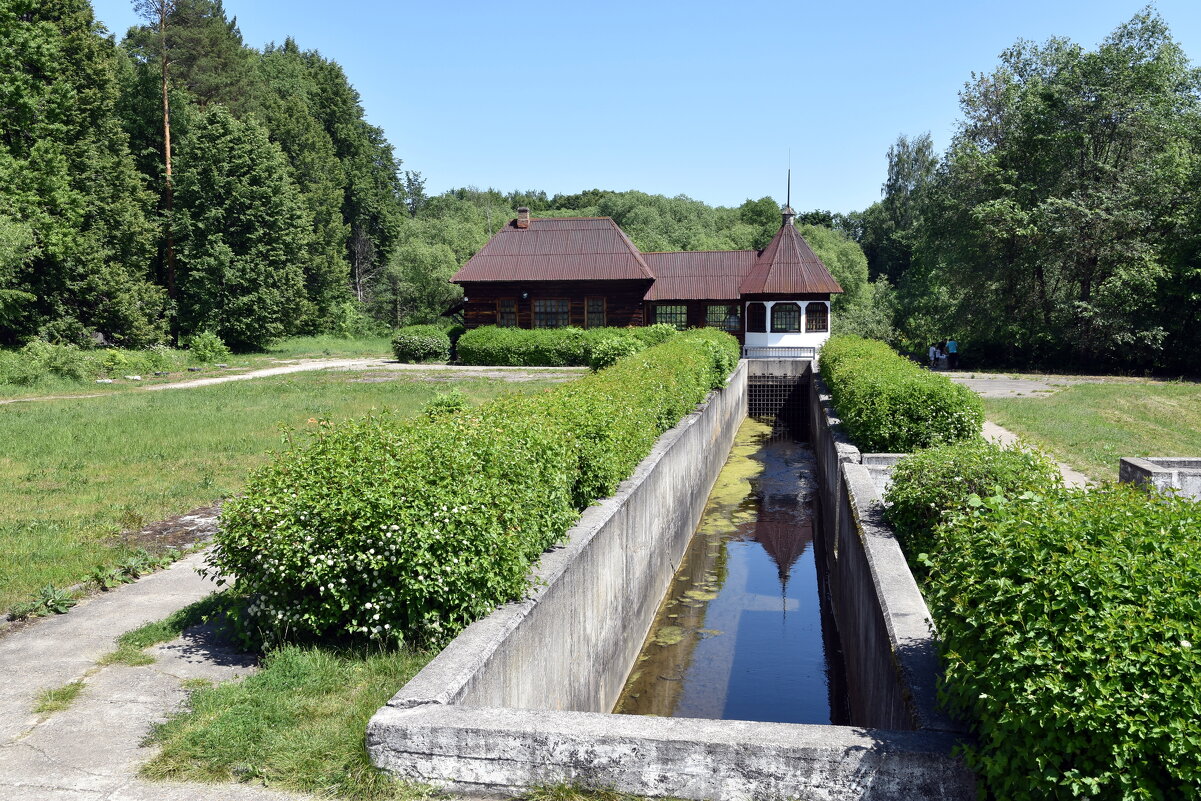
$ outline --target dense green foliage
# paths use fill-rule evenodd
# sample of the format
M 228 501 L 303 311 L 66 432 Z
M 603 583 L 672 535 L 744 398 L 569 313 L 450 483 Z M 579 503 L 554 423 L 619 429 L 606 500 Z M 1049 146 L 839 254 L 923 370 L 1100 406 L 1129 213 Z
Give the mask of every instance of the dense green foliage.
M 1195 798 L 1201 789 L 1201 504 L 1177 496 L 1149 494 L 1129 485 L 1109 485 L 1087 491 L 1067 490 L 979 501 L 973 513 L 956 517 L 940 529 L 924 591 L 941 638 L 946 674 L 942 692 L 952 711 L 969 720 L 976 739 L 964 748 L 968 763 L 995 799 L 1071 798 L 1126 799 Z
M 565 533 L 582 508 L 611 492 L 649 451 L 656 437 L 675 423 L 726 378 L 738 359 L 737 341 L 723 333 L 707 330 L 685 333 L 603 370 L 539 395 L 502 399 L 469 412 L 431 414 L 406 424 L 381 415 L 339 425 L 322 425 L 313 439 L 294 445 L 253 476 L 246 494 L 225 505 L 213 564 L 255 599 L 247 625 L 279 634 L 354 634 L 425 644 L 441 643 L 496 606 L 525 592 L 529 566 Z
M 820 353 L 820 373 L 830 388 L 834 405 L 849 436 L 861 450 L 876 452 L 908 452 L 935 445 L 971 439 L 979 435 L 984 419 L 982 403 L 976 394 L 941 375 L 927 371 L 899 355 L 884 343 L 848 336 L 836 336 L 827 341 Z
M 1007 448 L 982 439 L 972 439 L 917 451 L 901 459 L 892 470 L 890 488 L 885 492 L 886 517 L 916 569 L 926 560 L 922 556 L 936 547 L 935 528 L 948 516 L 968 511 L 971 496 L 992 496 L 1015 497 L 1027 491 L 1045 492 L 1062 481 L 1057 465 L 1044 454 L 1017 445 Z
M 636 335 L 637 329 L 611 328 L 580 329 L 572 327 L 552 329 L 522 329 L 511 327 L 487 326 L 466 331 L 459 339 L 457 345 L 458 361 L 470 365 L 545 366 L 590 366 L 594 349 L 614 340 L 628 343 L 622 350 L 638 351 L 643 343 Z
M 858 215 L 856 236 L 868 254 L 872 275 L 886 277 L 899 287 L 899 326 L 908 345 L 918 351 L 950 335 L 960 340 L 964 364 L 1173 370 L 1195 373 L 1201 340 L 1201 162 L 1201 78 L 1156 12 L 1144 9 L 1091 51 L 1059 37 L 1040 44 L 1022 41 L 1003 52 L 996 70 L 973 77 L 961 94 L 962 121 L 949 149 L 939 158 L 928 136 L 900 138 L 888 154 L 889 171 L 882 201 Z
M 432 361 L 445 362 L 450 358 L 451 341 L 446 331 L 432 325 L 417 325 L 398 329 L 392 338 L 392 350 L 398 361 L 409 363 L 416 363 Z

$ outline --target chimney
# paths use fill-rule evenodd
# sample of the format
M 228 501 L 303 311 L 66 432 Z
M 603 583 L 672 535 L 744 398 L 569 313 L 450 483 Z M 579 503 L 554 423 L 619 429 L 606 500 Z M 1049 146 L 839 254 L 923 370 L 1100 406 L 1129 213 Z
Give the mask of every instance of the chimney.
M 516 228 L 521 229 L 526 229 L 529 227 L 530 219 L 530 210 L 526 207 L 519 207 L 517 211 Z
M 782 228 L 791 225 L 795 216 L 795 212 L 789 205 L 785 205 L 781 210 L 782 218 Z

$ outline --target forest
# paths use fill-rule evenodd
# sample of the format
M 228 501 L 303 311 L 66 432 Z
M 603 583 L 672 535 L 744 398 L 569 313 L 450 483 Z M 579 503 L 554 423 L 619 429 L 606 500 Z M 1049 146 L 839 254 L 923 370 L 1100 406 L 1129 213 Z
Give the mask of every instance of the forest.
M 248 46 L 220 0 L 134 0 L 143 23 L 121 35 L 96 23 L 88 0 L 0 0 L 0 346 L 18 347 L 32 340 L 139 348 L 212 331 L 237 350 L 256 350 L 283 336 L 325 333 L 352 336 L 437 320 L 459 293 L 446 279 L 524 204 L 537 215 L 612 216 L 643 251 L 762 248 L 779 224 L 779 203 L 769 197 L 717 208 L 689 198 L 595 189 L 573 194 L 464 188 L 427 196 L 423 174 L 406 168 L 381 130 L 367 122 L 359 96 L 340 65 L 290 38 L 259 50 Z M 1201 79 L 1160 18 L 1146 9 L 1091 51 L 1065 40 L 1014 44 L 991 73 L 971 76 L 960 95 L 961 119 L 951 145 L 940 155 L 929 134 L 899 137 L 889 151 L 880 202 L 850 215 L 814 210 L 797 215 L 802 232 L 848 291 L 835 305 L 835 330 L 875 337 L 911 350 L 953 335 L 963 344 L 965 363 L 991 366 L 1197 372 L 1192 356 L 1201 342 Z

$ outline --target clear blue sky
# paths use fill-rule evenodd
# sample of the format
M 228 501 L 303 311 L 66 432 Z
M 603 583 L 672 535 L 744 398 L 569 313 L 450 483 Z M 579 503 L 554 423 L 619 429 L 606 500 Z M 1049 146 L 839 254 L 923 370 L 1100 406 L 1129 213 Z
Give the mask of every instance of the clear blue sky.
M 315 49 L 340 63 L 360 93 L 369 121 L 383 128 L 406 168 L 423 172 L 431 194 L 459 186 L 575 192 L 594 187 L 688 196 L 719 206 L 770 195 L 782 201 L 790 149 L 795 208 L 855 211 L 877 200 L 886 167 L 885 151 L 898 135 L 931 132 L 940 151 L 948 144 L 958 118 L 958 92 L 972 73 L 993 70 L 1000 52 L 1017 40 L 1065 36 L 1091 48 L 1144 5 L 1141 0 L 862 0 L 858 2 L 627 2 L 417 2 L 381 0 L 224 0 L 249 45 L 258 47 L 293 35 L 303 49 Z M 1201 62 L 1201 0 L 1160 0 L 1156 6 L 1195 65 Z M 119 38 L 135 20 L 129 0 L 93 0 L 97 15 Z

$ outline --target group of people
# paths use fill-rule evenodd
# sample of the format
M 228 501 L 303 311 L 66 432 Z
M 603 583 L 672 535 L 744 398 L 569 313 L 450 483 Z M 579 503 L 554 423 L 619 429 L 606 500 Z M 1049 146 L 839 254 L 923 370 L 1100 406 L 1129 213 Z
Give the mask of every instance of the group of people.
M 956 340 L 950 339 L 941 341 L 930 346 L 928 352 L 929 365 L 931 369 L 956 369 L 958 362 L 958 344 Z

